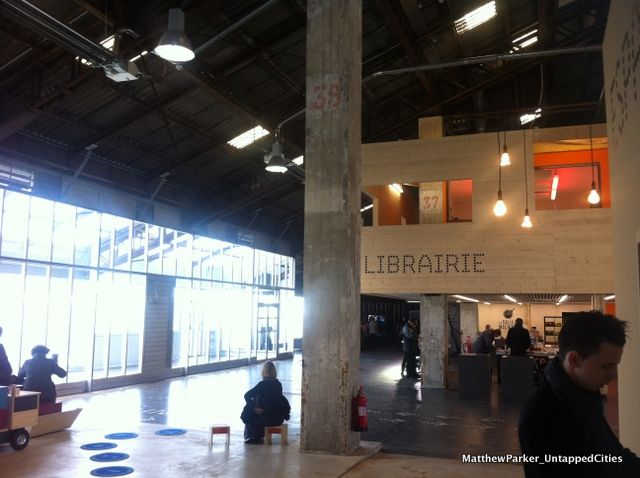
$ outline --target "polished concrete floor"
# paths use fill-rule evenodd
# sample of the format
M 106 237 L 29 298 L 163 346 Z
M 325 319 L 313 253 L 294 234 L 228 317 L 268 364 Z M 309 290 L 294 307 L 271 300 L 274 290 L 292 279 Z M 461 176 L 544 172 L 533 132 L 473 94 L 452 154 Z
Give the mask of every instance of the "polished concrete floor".
M 89 471 L 102 465 L 89 461 L 90 453 L 79 448 L 82 443 L 102 440 L 105 434 L 117 432 L 137 432 L 139 438 L 121 441 L 115 450 L 130 454 L 129 460 L 113 464 L 136 468 L 131 476 L 164 476 L 189 477 L 212 476 L 270 476 L 357 477 L 361 476 L 452 477 L 465 475 L 523 477 L 522 469 L 515 465 L 474 465 L 461 463 L 461 454 L 518 454 L 517 419 L 521 403 L 502 401 L 497 386 L 488 400 L 462 400 L 456 390 L 421 390 L 418 382 L 400 376 L 401 351 L 393 350 L 365 351 L 361 358 L 361 381 L 369 401 L 369 431 L 361 435 L 368 442 L 353 458 L 299 453 L 301 366 L 301 356 L 297 353 L 293 360 L 277 362 L 279 378 L 292 406 L 292 418 L 289 424 L 290 445 L 286 447 L 245 445 L 242 439 L 243 427 L 239 417 L 242 408 L 244 392 L 260 379 L 260 364 L 241 368 L 62 398 L 64 410 L 82 406 L 83 411 L 71 430 L 33 439 L 28 448 L 16 453 L 6 445 L 0 445 L 0 476 L 66 477 L 89 476 Z M 226 448 L 222 437 L 216 435 L 214 446 L 209 450 L 207 430 L 210 423 L 229 423 L 232 430 L 231 445 Z M 165 427 L 187 428 L 187 434 L 176 437 L 158 437 L 152 432 Z M 375 442 L 381 442 L 383 453 L 362 461 L 377 451 Z M 455 386 L 456 378 L 454 372 L 450 379 Z

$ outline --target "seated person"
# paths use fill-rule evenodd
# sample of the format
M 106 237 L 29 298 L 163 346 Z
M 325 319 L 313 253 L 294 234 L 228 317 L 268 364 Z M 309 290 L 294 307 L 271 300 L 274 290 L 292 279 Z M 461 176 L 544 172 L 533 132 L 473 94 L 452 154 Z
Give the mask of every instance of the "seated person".
M 3 345 L 0 343 L 0 385 L 10 385 L 16 383 L 16 376 L 11 374 L 13 370 Z M 3 331 L 2 327 L 0 327 L 0 337 Z
M 244 438 L 246 443 L 253 444 L 264 443 L 265 426 L 277 426 L 290 418 L 290 406 L 288 400 L 282 395 L 282 385 L 277 379 L 277 371 L 273 362 L 268 361 L 263 365 L 262 374 L 263 380 L 245 394 L 244 397 L 246 404 L 240 417 L 245 424 Z
M 55 385 L 51 379 L 52 373 L 62 378 L 67 375 L 66 371 L 59 366 L 55 360 L 46 357 L 50 349 L 43 345 L 37 345 L 31 350 L 32 358 L 25 361 L 20 370 L 18 376 L 18 383 L 24 383 L 23 389 L 27 391 L 34 391 L 41 392 L 40 402 L 56 402 L 56 389 Z

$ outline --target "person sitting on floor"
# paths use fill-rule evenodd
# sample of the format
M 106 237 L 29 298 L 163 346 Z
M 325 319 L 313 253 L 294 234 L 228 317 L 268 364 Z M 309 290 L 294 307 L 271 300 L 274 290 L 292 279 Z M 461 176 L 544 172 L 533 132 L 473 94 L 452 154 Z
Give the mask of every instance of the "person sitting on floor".
M 40 402 L 55 402 L 57 397 L 56 392 L 56 388 L 51 378 L 54 373 L 63 379 L 68 373 L 59 366 L 55 360 L 46 357 L 50 350 L 44 345 L 37 345 L 31 350 L 32 358 L 25 361 L 20 370 L 18 376 L 18 383 L 24 383 L 23 389 L 29 391 L 34 391 L 41 392 Z
M 244 397 L 246 404 L 240 417 L 245 425 L 244 437 L 245 443 L 252 444 L 264 443 L 265 426 L 277 426 L 290 419 L 290 406 L 288 401 L 282 393 L 282 385 L 277 378 L 277 371 L 273 362 L 267 361 L 263 366 L 261 374 L 263 378 L 255 387 L 245 393 Z

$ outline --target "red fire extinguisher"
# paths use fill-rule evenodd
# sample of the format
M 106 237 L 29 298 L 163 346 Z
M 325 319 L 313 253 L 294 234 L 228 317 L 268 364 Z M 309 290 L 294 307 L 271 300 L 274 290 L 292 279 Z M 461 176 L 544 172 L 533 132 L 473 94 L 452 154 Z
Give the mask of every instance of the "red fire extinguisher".
M 464 348 L 465 349 L 464 352 L 467 353 L 472 353 L 473 351 L 473 345 L 470 336 L 466 336 L 466 340 Z
M 352 399 L 353 431 L 358 431 L 363 432 L 368 430 L 367 402 L 367 398 L 365 396 L 363 392 L 363 386 L 359 386 L 358 394 Z

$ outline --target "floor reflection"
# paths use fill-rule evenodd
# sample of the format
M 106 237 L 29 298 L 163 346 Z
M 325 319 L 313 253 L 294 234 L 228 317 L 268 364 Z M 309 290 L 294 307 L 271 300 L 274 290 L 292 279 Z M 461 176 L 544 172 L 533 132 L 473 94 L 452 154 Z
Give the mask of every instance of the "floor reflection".
M 402 352 L 398 350 L 375 350 L 362 353 L 360 368 L 360 377 L 369 404 L 369 431 L 361 434 L 362 440 L 381 441 L 384 451 L 435 457 L 459 458 L 462 453 L 518 453 L 517 424 L 521 402 L 505 402 L 499 396 L 497 383 L 489 400 L 461 400 L 456 389 L 442 390 L 421 389 L 419 381 L 400 377 Z M 77 421 L 79 426 L 113 432 L 134 430 L 139 423 L 161 424 L 171 427 L 206 430 L 211 423 L 229 423 L 233 433 L 241 434 L 243 426 L 239 417 L 244 403 L 243 394 L 259 380 L 262 363 L 241 368 L 182 377 L 164 381 L 61 398 L 65 408 L 84 407 Z M 292 408 L 289 426 L 291 436 L 299 435 L 300 427 L 301 354 L 297 353 L 292 360 L 277 361 L 278 376 Z M 452 377 L 451 383 L 456 385 L 456 378 Z

